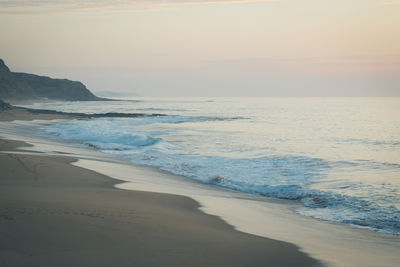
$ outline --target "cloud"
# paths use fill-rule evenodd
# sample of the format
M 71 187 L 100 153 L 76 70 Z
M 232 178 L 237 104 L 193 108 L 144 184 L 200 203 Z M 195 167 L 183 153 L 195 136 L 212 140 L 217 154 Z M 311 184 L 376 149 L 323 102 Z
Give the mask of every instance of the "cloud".
M 198 5 L 248 3 L 257 2 L 273 2 L 279 0 L 171 0 L 167 1 L 159 0 L 88 0 L 84 1 L 74 0 L 0 0 L 0 14 L 21 14 L 42 13 L 65 12 L 83 11 L 92 10 L 123 11 L 137 12 L 144 11 L 150 11 L 156 9 L 165 8 L 169 6 L 184 5 Z

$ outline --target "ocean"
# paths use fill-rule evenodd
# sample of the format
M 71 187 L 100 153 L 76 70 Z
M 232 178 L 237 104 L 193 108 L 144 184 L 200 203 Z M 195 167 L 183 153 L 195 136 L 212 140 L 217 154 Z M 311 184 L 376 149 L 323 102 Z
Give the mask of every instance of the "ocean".
M 105 118 L 58 121 L 41 127 L 43 134 L 74 145 L 87 147 L 124 158 L 134 163 L 153 167 L 205 183 L 266 197 L 292 200 L 303 204 L 295 211 L 302 215 L 392 234 L 400 236 L 400 98 L 139 98 L 135 100 L 92 102 L 37 103 L 26 107 L 72 112 L 95 113 L 142 113 L 150 116 L 134 118 Z

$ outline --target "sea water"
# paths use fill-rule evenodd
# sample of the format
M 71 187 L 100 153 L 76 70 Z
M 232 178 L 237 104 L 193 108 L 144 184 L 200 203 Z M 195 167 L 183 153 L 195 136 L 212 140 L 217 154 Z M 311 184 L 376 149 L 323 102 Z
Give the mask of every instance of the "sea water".
M 28 107 L 71 112 L 98 113 L 116 112 L 121 113 L 137 113 L 153 115 L 139 118 L 105 118 L 63 121 L 56 122 L 42 128 L 45 133 L 80 145 L 89 146 L 104 152 L 120 156 L 134 163 L 151 166 L 206 183 L 267 197 L 287 199 L 300 202 L 303 206 L 296 211 L 303 215 L 399 235 L 400 231 L 400 98 L 159 98 L 140 98 L 135 100 L 95 102 L 69 102 L 36 104 Z

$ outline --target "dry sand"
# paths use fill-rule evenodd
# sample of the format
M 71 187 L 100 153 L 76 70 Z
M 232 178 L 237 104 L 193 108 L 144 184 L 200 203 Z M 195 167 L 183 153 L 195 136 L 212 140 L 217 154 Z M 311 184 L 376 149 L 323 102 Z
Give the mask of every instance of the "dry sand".
M 118 181 L 92 171 L 71 165 L 71 158 L 16 154 L 12 152 L 16 147 L 26 145 L 22 142 L 1 139 L 0 150 L 11 152 L 0 153 L 0 266 L 312 266 L 320 263 L 301 252 L 293 244 L 255 236 L 237 231 L 216 216 L 206 215 L 200 211 L 198 203 L 186 197 L 164 194 L 122 190 L 112 187 Z

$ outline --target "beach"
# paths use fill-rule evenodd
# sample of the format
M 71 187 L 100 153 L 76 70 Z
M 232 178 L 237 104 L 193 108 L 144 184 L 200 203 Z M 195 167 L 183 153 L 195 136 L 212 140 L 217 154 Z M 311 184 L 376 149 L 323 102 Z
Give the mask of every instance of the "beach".
M 118 153 L 131 150 L 111 150 L 116 153 L 106 153 L 94 145 L 78 145 L 74 142 L 66 141 L 42 132 L 54 125 L 67 125 L 71 127 L 94 124 L 93 130 L 100 133 L 109 122 L 130 122 L 138 129 L 140 123 L 167 120 L 179 121 L 193 118 L 159 117 L 150 117 L 127 119 L 79 119 L 66 113 L 50 114 L 15 108 L 0 113 L 1 158 L 0 162 L 2 171 L 1 180 L 1 261 L 11 266 L 25 266 L 34 263 L 41 266 L 60 265 L 106 266 L 114 263 L 119 266 L 285 266 L 396 266 L 400 259 L 398 252 L 400 245 L 398 236 L 358 227 L 301 216 L 298 212 L 304 206 L 298 201 L 273 198 L 242 192 L 210 183 L 206 183 L 154 167 L 139 165 L 122 157 Z M 124 132 L 124 128 L 119 126 L 117 133 Z M 83 131 L 92 130 L 79 127 Z M 146 142 L 152 139 L 139 139 Z
M 239 0 L 66 1 L 21 0 L 17 1 L 0 1 L 0 108 L 0 267 L 29 266 L 128 266 L 175 267 L 208 266 L 213 267 L 252 266 L 400 267 L 400 52 L 400 0 L 309 1 Z
M 199 210 L 199 204 L 190 198 L 167 194 L 123 190 L 113 187 L 119 181 L 95 172 L 71 165 L 76 159 L 59 156 L 47 156 L 40 153 L 18 154 L 18 147 L 29 146 L 25 143 L 13 140 L 2 139 L 0 143 L 1 152 L 0 221 L 0 263 L 4 266 L 108 266 L 112 265 L 117 266 L 314 266 L 320 263 L 302 252 L 293 244 L 256 236 L 237 231 L 218 217 L 205 214 Z M 4 120 L 12 120 L 11 112 Z
M 46 114 L 39 114 L 41 113 L 34 114 L 25 109 L 15 108 L 11 109 L 13 110 L 0 110 L 0 121 L 26 120 L 28 121 L 35 120 L 45 120 L 66 119 L 71 119 L 71 116 L 64 115 Z

